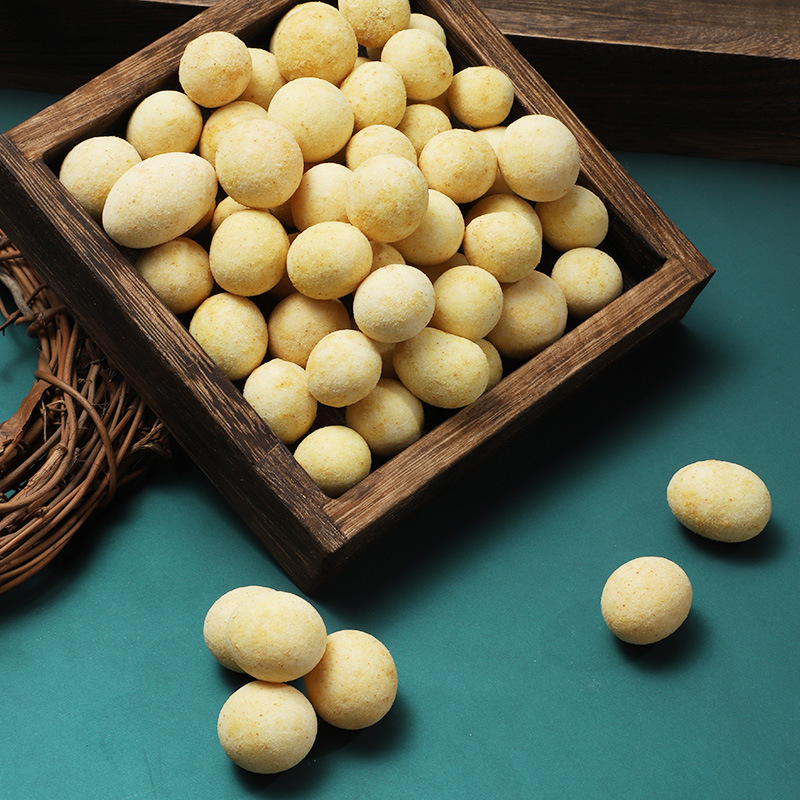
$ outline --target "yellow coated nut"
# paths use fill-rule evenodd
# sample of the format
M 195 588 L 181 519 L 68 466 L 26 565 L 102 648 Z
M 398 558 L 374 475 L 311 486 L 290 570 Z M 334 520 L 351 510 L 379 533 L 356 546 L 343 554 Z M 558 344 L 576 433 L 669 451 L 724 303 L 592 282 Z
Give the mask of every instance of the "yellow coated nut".
M 343 425 L 328 425 L 314 430 L 301 440 L 294 452 L 295 459 L 322 491 L 332 497 L 338 497 L 367 476 L 371 468 L 372 460 L 370 449 L 363 437 L 353 429 Z

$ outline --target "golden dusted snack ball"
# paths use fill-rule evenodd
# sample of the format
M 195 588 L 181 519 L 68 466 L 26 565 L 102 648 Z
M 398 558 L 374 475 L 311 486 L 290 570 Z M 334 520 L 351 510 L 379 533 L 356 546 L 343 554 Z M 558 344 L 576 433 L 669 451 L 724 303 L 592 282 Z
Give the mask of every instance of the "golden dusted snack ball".
M 408 0 L 338 0 L 338 8 L 352 26 L 359 44 L 366 48 L 381 48 L 395 33 L 408 27 L 410 17 L 410 6 Z
M 426 179 L 429 187 L 442 192 L 459 204 L 473 202 L 487 192 L 494 183 L 497 170 L 497 159 L 491 145 L 482 137 L 478 136 L 475 132 L 459 128 L 442 132 L 427 142 L 419 155 L 419 167 Z
M 296 79 L 314 77 L 338 85 L 352 70 L 358 54 L 358 43 L 352 26 L 338 9 L 324 2 L 306 2 L 295 6 L 281 18 L 272 37 L 270 50 L 274 53 L 281 74 L 290 82 Z
M 428 185 L 422 172 L 415 164 L 402 156 L 385 155 L 371 157 L 354 169 L 347 194 L 346 208 L 349 221 L 373 241 L 394 242 L 411 234 L 420 226 L 428 206 L 429 198 Z
M 487 391 L 500 382 L 503 376 L 503 366 L 502 359 L 496 347 L 486 339 L 480 339 L 475 341 L 481 348 L 485 355 L 489 366 L 489 377 L 487 385 Z
M 229 617 L 226 629 L 230 654 L 241 669 L 256 679 L 274 682 L 292 681 L 304 675 L 318 663 L 324 652 L 327 633 L 323 619 L 311 603 L 296 594 L 276 590 L 270 592 L 252 593 L 239 602 Z
M 421 223 L 410 235 L 393 243 L 408 263 L 421 267 L 438 264 L 450 258 L 458 251 L 464 237 L 464 222 L 462 213 L 458 205 L 451 199 L 437 190 L 428 189 L 428 204 Z
M 258 366 L 248 377 L 243 388 L 244 399 L 251 405 L 258 415 L 284 444 L 292 444 L 306 434 L 316 419 L 317 409 L 317 402 L 308 390 L 307 376 L 304 369 L 295 363 L 280 359 L 274 358 Z
M 475 132 L 477 133 L 488 141 L 497 155 L 500 142 L 505 131 L 506 126 L 493 126 L 488 128 L 481 128 Z M 498 168 L 495 180 L 487 195 L 504 194 L 513 194 L 504 177 L 498 162 Z
M 421 437 L 424 429 L 424 411 L 420 400 L 415 396 L 400 382 L 394 379 L 382 377 L 369 395 L 346 408 L 346 424 L 361 434 L 375 455 L 388 458 L 397 454 Z
M 215 206 L 210 223 L 210 229 L 212 236 L 225 219 L 232 214 L 238 211 L 247 210 L 249 207 L 240 203 L 232 198 L 226 196 Z
M 291 199 L 291 214 L 295 227 L 301 231 L 319 222 L 330 221 L 349 222 L 346 207 L 348 189 L 352 179 L 352 171 L 344 165 L 332 162 L 323 162 L 313 166 L 306 171 L 297 189 Z
M 429 322 L 433 314 L 436 300 L 433 284 L 421 270 L 405 264 L 390 264 L 370 273 L 357 288 L 353 300 L 353 317 L 357 327 L 372 340 L 391 343 L 405 340 L 419 333 Z
M 59 172 L 59 180 L 78 202 L 96 221 L 100 222 L 107 196 L 113 186 L 122 175 L 142 160 L 136 148 L 129 142 L 119 136 L 96 136 L 83 140 L 71 148 L 63 160 Z
M 741 542 L 751 539 L 761 533 L 770 520 L 772 509 L 771 495 L 763 480 L 748 468 L 732 462 L 712 459 L 695 462 L 683 467 L 674 474 L 667 487 L 667 501 L 672 512 L 681 524 L 690 530 L 706 538 L 724 542 Z
M 268 338 L 267 324 L 262 313 L 251 299 L 227 293 L 218 293 L 210 296 L 195 310 L 189 325 L 189 332 L 226 376 L 232 380 L 244 379 L 261 363 L 267 350 Z
M 503 286 L 504 301 L 500 320 L 486 338 L 494 345 L 503 357 L 519 360 L 528 359 L 554 342 L 562 336 L 566 327 L 568 314 L 566 300 L 558 284 L 548 276 L 535 270 L 525 278 Z
M 260 105 L 248 101 L 236 100 L 214 110 L 208 117 L 203 126 L 198 146 L 198 153 L 211 163 L 215 164 L 217 150 L 220 142 L 231 129 L 242 122 L 253 119 L 267 119 L 267 111 Z
M 597 247 L 606 237 L 609 225 L 609 215 L 603 200 L 588 188 L 575 184 L 564 196 L 556 200 L 536 203 L 536 211 L 542 223 L 544 240 L 554 248 L 562 252 L 579 247 Z
M 447 92 L 448 103 L 451 113 L 461 122 L 473 128 L 487 128 L 500 125 L 509 116 L 514 100 L 514 88 L 509 76 L 497 68 L 483 65 L 466 68 L 456 73 Z
M 198 144 L 203 126 L 203 116 L 199 106 L 183 93 L 175 90 L 161 90 L 153 93 L 144 98 L 134 109 L 127 122 L 125 138 L 135 147 L 141 157 L 145 158 L 167 152 L 192 152 Z
M 372 241 L 370 242 L 373 253 L 373 257 L 371 271 L 373 272 L 381 267 L 393 264 L 404 264 L 405 262 L 401 253 L 391 244 L 382 242 Z
M 331 158 L 345 147 L 353 132 L 355 119 L 352 107 L 340 89 L 327 81 L 314 77 L 306 77 L 289 81 L 276 92 L 269 106 L 269 119 L 283 126 L 294 136 L 302 151 L 305 162 L 314 163 Z
M 467 225 L 478 216 L 497 211 L 507 211 L 521 214 L 533 224 L 541 239 L 543 234 L 542 223 L 533 205 L 517 195 L 506 193 L 488 194 L 474 203 L 465 215 L 465 221 Z
M 272 774 L 285 771 L 301 762 L 312 748 L 317 734 L 317 715 L 307 697 L 292 685 L 252 680 L 234 692 L 223 705 L 218 718 L 217 727 L 218 737 L 223 750 L 231 761 L 247 771 L 259 774 Z
M 431 138 L 441 133 L 452 129 L 452 124 L 448 116 L 438 108 L 428 103 L 415 103 L 408 105 L 402 119 L 397 126 L 397 130 L 404 134 L 413 145 L 417 158 Z
M 474 342 L 459 336 L 428 327 L 412 338 L 396 344 L 393 361 L 397 376 L 407 388 L 423 402 L 436 407 L 451 409 L 466 406 L 478 398 L 486 389 L 489 377 L 489 366 L 482 348 Z
M 342 408 L 367 396 L 376 387 L 382 371 L 382 358 L 372 341 L 360 331 L 343 329 L 328 334 L 317 343 L 309 355 L 306 366 L 306 372 L 309 391 L 320 403 L 336 408 Z
M 396 127 L 402 119 L 406 109 L 406 92 L 404 83 L 400 74 L 394 66 L 378 61 L 369 61 L 352 71 L 340 85 L 340 89 L 350 103 L 354 113 L 354 130 L 357 131 L 369 126 L 378 124 Z
M 279 221 L 266 210 L 246 209 L 232 214 L 219 225 L 211 240 L 209 250 L 210 268 L 216 282 L 224 291 L 248 297 L 262 294 L 276 285 L 285 272 L 289 242 L 287 234 Z
M 187 44 L 179 62 L 178 77 L 181 87 L 187 96 L 199 105 L 208 108 L 219 107 L 235 100 L 247 88 L 252 72 L 252 62 L 249 50 L 243 41 L 234 34 L 224 31 L 212 31 L 200 35 Z
M 671 560 L 661 557 L 646 556 L 633 559 L 618 567 L 607 580 L 601 595 L 601 612 L 608 627 L 615 636 L 628 643 L 642 645 L 655 643 L 674 633 L 684 622 L 690 611 L 692 600 L 692 587 L 689 579 L 682 568 Z
M 227 625 L 230 617 L 235 609 L 242 600 L 254 594 L 274 591 L 270 588 L 254 585 L 249 585 L 235 588 L 225 593 L 216 600 L 209 609 L 204 619 L 203 632 L 204 640 L 207 647 L 219 664 L 235 672 L 242 673 L 243 671 L 231 656 L 227 632 Z
M 213 167 L 204 159 L 192 153 L 164 153 L 141 161 L 125 171 L 108 192 L 102 213 L 102 225 L 111 239 L 122 246 L 140 249 L 158 245 L 185 234 L 203 219 L 214 202 L 217 190 L 217 179 Z
M 262 48 L 249 48 L 252 64 L 252 71 L 249 83 L 237 100 L 253 102 L 267 109 L 275 92 L 287 81 L 280 72 L 274 54 Z
M 310 702 L 319 716 L 333 726 L 347 730 L 360 730 L 375 724 L 387 714 L 395 701 L 398 685 L 396 665 L 388 649 L 374 636 L 358 630 L 340 630 L 329 635 L 325 652 L 319 664 L 304 679 L 304 687 Z
M 505 181 L 512 190 L 524 198 L 535 202 L 555 200 L 563 196 L 576 181 L 580 170 L 580 155 L 579 146 L 573 133 L 559 120 L 551 116 L 542 114 L 531 114 L 516 119 L 507 126 L 498 146 L 497 153 L 499 164 Z
M 330 425 L 312 430 L 297 446 L 294 456 L 299 465 L 306 471 L 314 482 L 330 497 L 338 497 L 366 477 L 371 469 L 372 459 L 370 449 L 363 437 L 354 430 L 344 425 Z
M 542 250 L 541 238 L 534 225 L 526 218 L 519 213 L 508 211 L 495 211 L 477 216 L 465 228 L 463 248 L 469 263 L 486 269 L 502 283 L 510 283 L 520 280 L 533 272 L 541 260 Z
M 435 35 L 427 31 L 414 28 L 408 28 L 393 35 L 382 48 L 380 60 L 395 67 L 402 77 L 405 85 L 408 101 L 425 101 L 439 96 L 448 89 L 453 77 L 453 62 L 445 44 Z
M 351 170 L 355 170 L 361 163 L 374 156 L 385 155 L 399 156 L 405 158 L 415 165 L 417 164 L 417 154 L 414 146 L 405 134 L 396 129 L 386 125 L 371 125 L 355 133 L 349 141 L 345 149 L 345 163 Z
M 194 240 L 184 237 L 177 238 L 140 252 L 135 263 L 136 268 L 162 302 L 175 314 L 182 314 L 197 307 L 210 295 L 214 285 L 214 280 L 210 269 L 208 252 Z
M 462 265 L 446 270 L 435 282 L 433 286 L 435 293 L 435 309 L 429 324 L 433 327 L 472 340 L 482 339 L 492 330 L 499 320 L 503 305 L 503 292 L 500 284 L 494 276 L 486 270 L 472 265 Z
M 292 134 L 282 125 L 267 119 L 253 119 L 238 124 L 225 135 L 218 145 L 215 162 L 219 182 L 225 192 L 243 205 L 260 209 L 270 209 L 278 206 L 290 199 L 302 179 L 304 164 L 302 150 Z
M 274 357 L 290 361 L 304 367 L 313 348 L 323 337 L 337 330 L 347 329 L 351 327 L 350 316 L 344 304 L 338 299 L 321 300 L 308 297 L 294 290 L 278 302 L 269 315 L 268 321 L 269 339 L 269 352 Z
M 416 12 L 412 12 L 409 19 L 408 28 L 423 30 L 433 34 L 437 38 L 444 44 L 447 45 L 446 33 L 442 25 L 434 18 L 427 14 Z
M 556 260 L 550 275 L 559 285 L 565 296 L 570 314 L 577 319 L 585 319 L 598 311 L 620 295 L 623 287 L 623 279 L 621 271 L 615 260 L 605 252 L 592 247 L 578 247 L 564 253 Z
M 287 257 L 287 272 L 294 287 L 303 294 L 316 299 L 329 299 L 340 298 L 354 291 L 370 271 L 372 262 L 372 251 L 368 238 L 353 224 L 336 221 L 317 223 L 300 232 L 290 245 Z

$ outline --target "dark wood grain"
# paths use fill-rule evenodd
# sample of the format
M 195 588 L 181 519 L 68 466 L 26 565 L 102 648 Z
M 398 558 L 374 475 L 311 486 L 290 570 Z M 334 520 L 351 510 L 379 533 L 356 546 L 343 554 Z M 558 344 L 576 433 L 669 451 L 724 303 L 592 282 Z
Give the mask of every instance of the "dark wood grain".
M 609 148 L 800 164 L 800 5 L 794 0 L 678 0 L 670 3 L 648 0 L 480 0 L 477 4 Z M 3 15 L 3 46 L 0 50 L 0 86 L 68 92 L 214 4 L 215 0 L 84 0 L 55 4 L 45 0 L 14 4 Z
M 513 79 L 518 100 L 515 113 L 545 112 L 561 118 L 574 132 L 582 150 L 581 182 L 599 192 L 610 212 L 610 233 L 604 245 L 623 268 L 626 290 L 622 296 L 536 357 L 516 367 L 502 382 L 471 406 L 444 417 L 419 442 L 381 466 L 344 496 L 330 500 L 319 490 L 242 399 L 239 389 L 224 377 L 192 339 L 182 324 L 156 300 L 125 254 L 118 249 L 61 186 L 54 173 L 65 150 L 86 135 L 110 130 L 139 97 L 170 81 L 184 43 L 204 30 L 227 28 L 256 45 L 265 41 L 276 18 L 292 4 L 287 0 L 269 0 L 257 8 L 248 0 L 224 0 L 0 138 L 0 224 L 65 301 L 90 335 L 121 370 L 299 587 L 312 593 L 371 544 L 502 445 L 549 408 L 658 329 L 681 318 L 714 270 L 578 118 L 471 0 L 423 0 L 416 6 L 444 23 L 457 66 L 484 63 L 500 67 Z

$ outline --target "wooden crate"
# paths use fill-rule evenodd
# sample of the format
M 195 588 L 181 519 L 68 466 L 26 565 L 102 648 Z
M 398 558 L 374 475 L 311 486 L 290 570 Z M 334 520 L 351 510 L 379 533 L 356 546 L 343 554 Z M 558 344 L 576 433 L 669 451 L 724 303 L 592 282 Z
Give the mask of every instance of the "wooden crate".
M 471 0 L 420 0 L 414 7 L 437 18 L 445 26 L 456 65 L 488 64 L 504 70 L 513 80 L 518 98 L 515 113 L 546 113 L 561 119 L 577 136 L 582 152 L 581 182 L 601 195 L 610 211 L 610 232 L 602 247 L 616 257 L 625 275 L 625 291 L 618 299 L 532 359 L 520 365 L 475 403 L 442 419 L 414 445 L 383 464 L 341 498 L 329 499 L 314 483 L 244 401 L 239 388 L 222 375 L 175 316 L 159 303 L 132 265 L 129 254 L 120 250 L 75 202 L 55 177 L 60 160 L 69 147 L 85 137 L 115 130 L 144 95 L 174 83 L 178 60 L 187 42 L 204 31 L 227 28 L 255 46 L 266 41 L 276 19 L 292 5 L 291 0 L 271 0 L 257 5 L 247 0 L 224 0 L 0 137 L 0 224 L 66 303 L 90 335 L 130 381 L 300 588 L 311 593 L 381 536 L 574 389 L 659 328 L 682 317 L 714 270 Z
M 478 0 L 477 4 L 608 148 L 800 165 L 800 13 L 796 0 L 674 0 L 670 3 L 636 0 Z M 4 14 L 1 30 L 5 33 L 0 55 L 0 86 L 67 92 L 219 0 L 75 0 L 41 9 L 34 3 L 14 3 Z M 50 24 L 40 24 L 44 12 Z

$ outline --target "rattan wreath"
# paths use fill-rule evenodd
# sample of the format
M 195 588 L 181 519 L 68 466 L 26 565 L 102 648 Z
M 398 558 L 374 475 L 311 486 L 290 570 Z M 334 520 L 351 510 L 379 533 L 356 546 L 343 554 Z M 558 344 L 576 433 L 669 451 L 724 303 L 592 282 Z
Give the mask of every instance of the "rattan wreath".
M 0 594 L 30 578 L 56 557 L 93 512 L 110 501 L 120 486 L 141 475 L 156 455 L 169 453 L 169 438 L 162 424 L 83 332 L 67 310 L 2 232 L 0 232 L 0 280 L 9 292 L 0 294 L 1 332 L 9 325 L 26 325 L 29 336 L 39 339 L 39 359 L 32 387 L 13 416 L 0 425 Z

